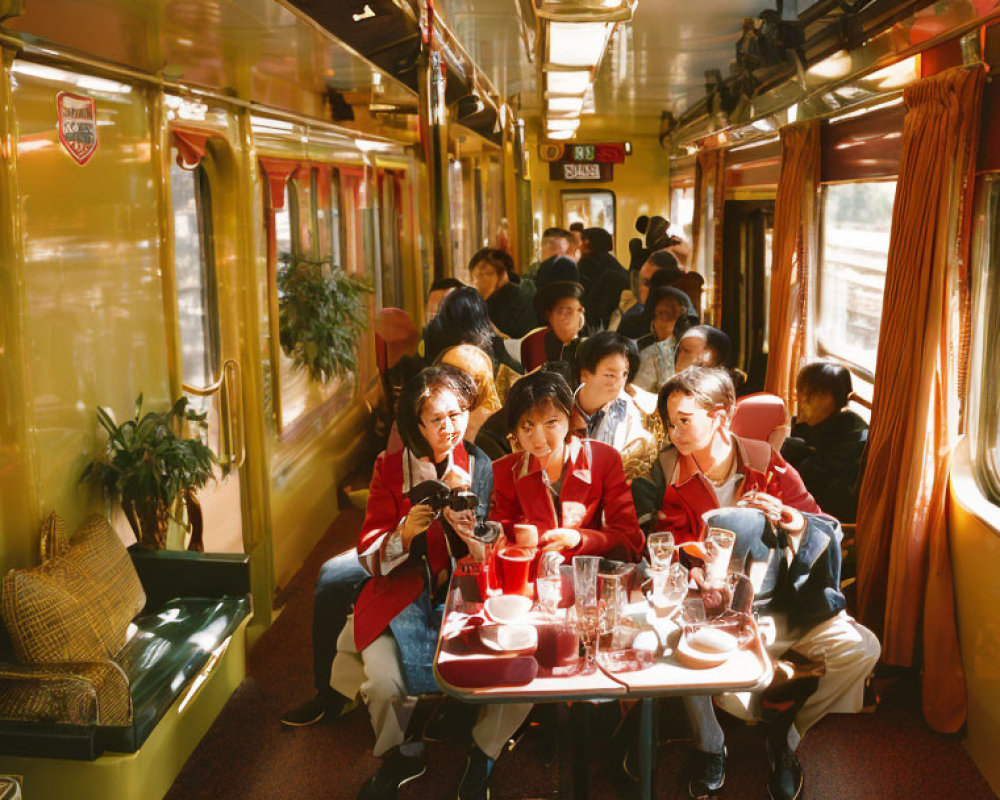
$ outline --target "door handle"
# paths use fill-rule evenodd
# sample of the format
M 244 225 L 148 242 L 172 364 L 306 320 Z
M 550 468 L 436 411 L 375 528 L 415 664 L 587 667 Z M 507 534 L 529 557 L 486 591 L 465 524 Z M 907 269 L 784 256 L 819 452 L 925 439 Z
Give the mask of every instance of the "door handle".
M 186 393 L 200 397 L 210 397 L 218 393 L 220 398 L 220 411 L 221 437 L 224 451 L 219 461 L 228 468 L 241 468 L 245 462 L 246 451 L 245 444 L 245 430 L 242 412 L 242 385 L 240 364 L 234 359 L 228 359 L 223 363 L 220 377 L 210 385 L 203 387 L 182 384 L 182 390 Z M 234 414 L 234 398 L 238 398 L 235 403 L 237 410 Z

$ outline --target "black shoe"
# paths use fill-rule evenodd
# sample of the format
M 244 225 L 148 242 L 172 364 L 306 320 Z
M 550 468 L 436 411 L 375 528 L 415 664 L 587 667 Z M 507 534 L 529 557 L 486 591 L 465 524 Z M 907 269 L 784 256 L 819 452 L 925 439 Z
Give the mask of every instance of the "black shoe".
M 800 796 L 803 786 L 803 778 L 801 768 L 795 753 L 784 743 L 775 747 L 768 741 L 768 757 L 771 767 L 771 772 L 768 782 L 768 790 L 771 800 L 795 800 Z
M 338 716 L 347 702 L 347 698 L 335 692 L 318 692 L 315 696 L 301 705 L 287 712 L 280 718 L 280 722 L 284 725 L 292 727 L 301 727 L 308 726 L 318 723 L 326 717 L 334 718 Z
M 395 800 L 399 787 L 423 775 L 426 769 L 425 762 L 423 756 L 403 756 L 397 748 L 383 758 L 381 766 L 362 786 L 358 794 L 358 800 Z
M 711 753 L 695 750 L 692 755 L 689 774 L 688 791 L 690 797 L 698 800 L 714 797 L 723 787 L 725 780 L 726 747 L 724 746 L 720 753 Z
M 474 745 L 469 752 L 465 770 L 458 789 L 458 800 L 490 800 L 489 780 L 495 761 Z

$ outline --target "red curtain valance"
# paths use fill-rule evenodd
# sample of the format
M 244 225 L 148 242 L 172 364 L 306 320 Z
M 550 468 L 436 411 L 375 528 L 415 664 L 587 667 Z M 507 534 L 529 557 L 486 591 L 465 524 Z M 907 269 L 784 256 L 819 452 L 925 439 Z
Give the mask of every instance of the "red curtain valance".
M 285 202 L 285 186 L 288 179 L 295 176 L 299 169 L 308 167 L 308 163 L 300 161 L 266 156 L 261 156 L 259 159 L 263 170 L 268 180 L 271 194 L 272 209 L 277 210 L 284 208 Z
M 206 143 L 208 138 L 216 134 L 214 132 L 195 129 L 173 128 L 172 132 L 174 143 L 178 150 L 177 164 L 183 169 L 192 170 L 199 166 L 207 151 Z

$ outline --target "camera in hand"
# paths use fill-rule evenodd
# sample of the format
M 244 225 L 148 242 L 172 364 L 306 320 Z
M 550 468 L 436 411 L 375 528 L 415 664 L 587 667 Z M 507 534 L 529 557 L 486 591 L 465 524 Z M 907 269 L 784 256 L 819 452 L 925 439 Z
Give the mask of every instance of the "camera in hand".
M 425 504 L 430 506 L 435 512 L 439 512 L 446 508 L 456 511 L 476 510 L 479 502 L 477 497 L 473 492 L 466 490 L 452 489 L 440 480 L 426 480 L 411 489 L 407 495 L 413 505 Z

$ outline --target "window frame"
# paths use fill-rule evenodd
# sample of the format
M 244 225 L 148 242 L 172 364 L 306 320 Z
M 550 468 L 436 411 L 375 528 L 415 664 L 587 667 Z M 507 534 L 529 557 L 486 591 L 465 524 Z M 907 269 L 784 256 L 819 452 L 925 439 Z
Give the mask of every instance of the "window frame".
M 617 246 L 617 234 L 619 209 L 616 192 L 609 188 L 588 188 L 560 189 L 560 217 L 563 221 L 565 229 L 568 229 L 569 224 L 566 220 L 565 209 L 565 202 L 567 198 L 576 195 L 584 195 L 582 196 L 604 193 L 611 196 L 614 213 L 614 221 L 612 235 L 615 246 Z

